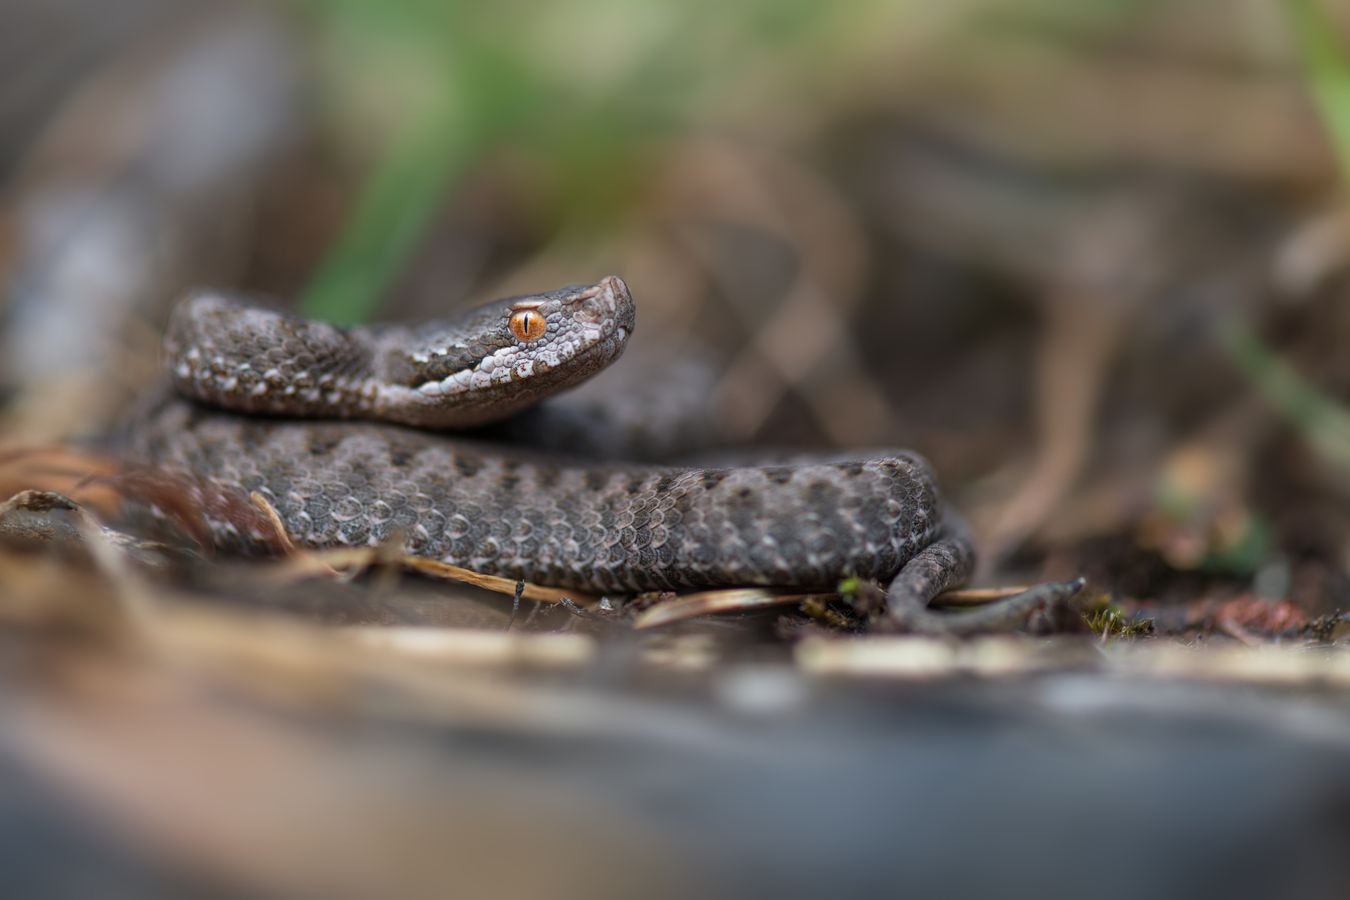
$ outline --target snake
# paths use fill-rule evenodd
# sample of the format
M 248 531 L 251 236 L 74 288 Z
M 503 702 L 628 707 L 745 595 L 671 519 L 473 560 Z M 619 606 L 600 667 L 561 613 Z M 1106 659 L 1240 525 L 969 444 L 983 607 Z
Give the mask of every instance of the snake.
M 974 544 L 962 520 L 944 503 L 930 464 L 916 452 L 892 451 L 760 465 L 698 466 L 586 460 L 483 439 L 482 427 L 518 418 L 542 401 L 593 376 L 619 359 L 635 326 L 636 305 L 625 281 L 610 275 L 594 283 L 492 301 L 455 317 L 418 323 L 346 327 L 307 319 L 220 291 L 198 291 L 177 303 L 166 327 L 161 355 L 174 391 L 136 428 L 135 459 L 158 469 L 189 474 L 221 489 L 260 495 L 275 511 L 290 541 L 307 548 L 365 547 L 399 540 L 405 553 L 521 582 L 609 595 L 758 586 L 796 591 L 836 591 L 850 577 L 884 585 L 887 611 L 880 620 L 903 631 L 955 633 L 1008 629 L 1077 593 L 1083 582 L 1041 584 L 984 607 L 954 612 L 929 608 L 934 596 L 969 580 L 975 561 Z M 222 518 L 209 526 L 223 544 L 248 543 L 237 524 Z

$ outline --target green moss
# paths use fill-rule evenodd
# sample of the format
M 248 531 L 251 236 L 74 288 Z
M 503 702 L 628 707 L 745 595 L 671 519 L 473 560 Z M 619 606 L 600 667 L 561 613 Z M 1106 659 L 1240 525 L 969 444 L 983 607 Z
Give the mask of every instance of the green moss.
M 1137 615 L 1133 617 L 1127 616 L 1120 607 L 1110 602 L 1109 595 L 1101 595 L 1083 613 L 1083 620 L 1089 629 L 1096 634 L 1116 638 L 1137 638 L 1153 635 L 1154 627 L 1152 619 Z

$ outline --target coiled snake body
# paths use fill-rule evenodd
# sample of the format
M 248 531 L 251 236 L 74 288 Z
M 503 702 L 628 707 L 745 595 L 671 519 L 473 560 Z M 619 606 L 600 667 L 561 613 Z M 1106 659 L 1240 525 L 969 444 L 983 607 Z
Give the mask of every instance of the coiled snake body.
M 507 578 L 601 593 L 752 585 L 831 590 L 847 575 L 888 582 L 890 614 L 905 627 L 924 631 L 981 630 L 1014 624 L 1045 603 L 1071 596 L 1080 585 L 1045 585 L 981 610 L 949 614 L 930 613 L 926 604 L 936 593 L 964 582 L 973 566 L 973 547 L 958 519 L 945 513 L 929 466 L 917 455 L 901 452 L 850 460 L 779 466 L 698 468 L 572 463 L 434 431 L 485 424 L 506 417 L 593 374 L 617 359 L 634 324 L 634 303 L 623 280 L 611 276 L 594 285 L 496 301 L 454 321 L 372 329 L 339 329 L 207 293 L 187 299 L 174 311 L 165 339 L 165 361 L 181 400 L 168 402 L 139 431 L 134 450 L 145 463 L 187 472 L 227 488 L 258 492 L 274 506 L 293 542 L 311 547 L 366 546 L 399 535 L 408 552 Z M 228 540 L 232 525 L 212 524 Z

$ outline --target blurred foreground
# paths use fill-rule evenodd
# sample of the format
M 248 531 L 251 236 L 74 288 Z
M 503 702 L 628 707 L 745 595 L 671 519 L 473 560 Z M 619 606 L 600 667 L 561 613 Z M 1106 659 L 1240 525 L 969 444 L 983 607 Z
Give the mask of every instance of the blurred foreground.
M 7 896 L 443 896 L 447 893 L 558 897 L 867 895 L 909 889 L 926 895 L 1340 897 L 1350 872 L 1342 849 L 1350 835 L 1350 712 L 1345 658 L 1247 649 L 1222 651 L 983 640 L 959 648 L 910 639 L 808 640 L 791 656 L 767 651 L 716 654 L 716 633 L 637 642 L 623 637 L 365 626 L 318 629 L 254 611 L 207 609 L 127 583 L 3 556 L 0 575 L 31 602 L 4 611 L 0 768 L 6 784 L 0 815 L 8 834 L 0 887 Z M 324 591 L 330 602 L 352 601 L 358 588 Z

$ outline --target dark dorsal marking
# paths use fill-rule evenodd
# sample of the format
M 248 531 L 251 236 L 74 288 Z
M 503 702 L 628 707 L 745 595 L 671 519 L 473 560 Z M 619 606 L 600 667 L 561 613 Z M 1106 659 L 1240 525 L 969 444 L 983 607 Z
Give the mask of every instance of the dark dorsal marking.
M 340 440 L 339 436 L 329 432 L 316 430 L 309 435 L 308 451 L 311 456 L 315 457 L 324 456 L 332 452 L 336 447 Z
M 708 470 L 701 474 L 700 482 L 704 488 L 710 490 L 716 487 L 727 477 L 727 472 L 720 470 Z

